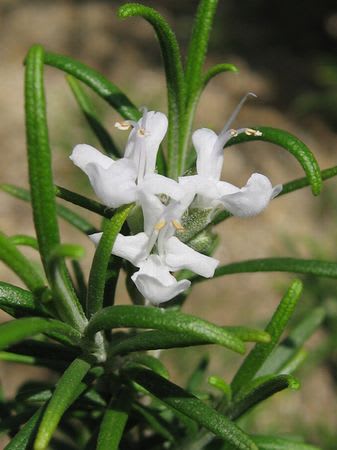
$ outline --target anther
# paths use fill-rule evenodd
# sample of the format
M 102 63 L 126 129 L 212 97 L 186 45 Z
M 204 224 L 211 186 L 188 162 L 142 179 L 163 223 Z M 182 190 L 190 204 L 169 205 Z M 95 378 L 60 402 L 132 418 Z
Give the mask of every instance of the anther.
M 128 130 L 130 129 L 131 125 L 128 121 L 123 121 L 125 122 L 116 122 L 114 125 L 116 128 L 123 131 Z
M 162 219 L 162 220 L 159 221 L 155 226 L 156 227 L 154 227 L 156 231 L 159 231 L 165 227 L 166 223 L 166 221 Z
M 262 132 L 258 130 L 250 129 L 252 128 L 248 128 L 245 130 L 245 134 L 248 136 L 262 136 Z
M 178 220 L 174 220 L 173 219 L 172 224 L 176 230 L 181 232 L 186 230 L 185 229 L 184 227 Z
M 238 131 L 234 129 L 230 129 L 232 130 L 229 130 L 230 135 L 233 137 L 239 136 L 238 135 Z

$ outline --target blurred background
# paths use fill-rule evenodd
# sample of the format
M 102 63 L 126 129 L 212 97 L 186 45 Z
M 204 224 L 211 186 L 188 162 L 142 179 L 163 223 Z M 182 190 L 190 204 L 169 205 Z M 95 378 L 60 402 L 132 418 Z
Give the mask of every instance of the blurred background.
M 210 44 L 207 66 L 228 61 L 238 66 L 240 73 L 220 75 L 212 81 L 203 95 L 198 109 L 195 127 L 206 126 L 219 131 L 242 96 L 249 91 L 255 92 L 259 98 L 247 102 L 237 121 L 240 126 L 265 125 L 284 129 L 295 134 L 311 148 L 323 169 L 337 164 L 337 55 L 337 6 L 333 0 L 297 2 L 286 0 L 282 2 L 220 0 Z M 140 18 L 119 21 L 115 15 L 121 1 L 75 0 L 0 0 L 0 102 L 1 182 L 27 187 L 27 175 L 23 107 L 23 60 L 30 45 L 40 42 L 48 50 L 69 55 L 97 69 L 119 86 L 136 105 L 166 111 L 165 85 L 159 48 L 151 27 Z M 323 449 L 335 449 L 337 440 L 336 351 L 331 349 L 322 356 L 322 349 L 336 337 L 336 283 L 307 278 L 301 308 L 301 315 L 318 303 L 328 310 L 328 320 L 310 342 L 311 353 L 298 375 L 302 383 L 301 391 L 280 393 L 249 417 L 247 428 L 253 433 L 303 434 L 310 442 L 321 445 Z M 244 259 L 278 256 L 336 259 L 337 179 L 325 183 L 323 193 L 316 199 L 305 189 L 275 200 L 260 217 L 245 220 L 232 218 L 217 228 L 222 239 L 216 255 L 224 264 Z M 233 275 L 198 285 L 185 307 L 186 311 L 222 324 L 264 326 L 293 276 L 278 273 Z M 93 197 L 87 178 L 67 158 L 75 144 L 88 143 L 99 148 L 94 136 L 89 132 L 61 71 L 46 67 L 46 83 L 49 122 L 56 183 Z M 243 186 L 251 173 L 257 171 L 269 176 L 275 185 L 303 175 L 297 162 L 286 151 L 265 143 L 252 143 L 227 149 L 223 175 L 226 181 Z M 158 9 L 173 26 L 185 55 L 197 1 L 162 0 L 142 2 Z M 0 193 L 1 229 L 8 234 L 34 234 L 29 206 Z M 40 370 L 0 363 L 0 381 L 9 397 L 27 376 L 36 379 L 49 376 Z M 164 359 L 170 366 L 173 380 L 183 381 L 200 357 L 200 350 L 165 352 Z M 208 349 L 211 355 L 209 373 L 224 377 L 228 381 L 242 359 L 221 350 Z M 91 96 L 106 126 L 123 146 L 127 137 L 112 126 L 119 116 L 100 100 Z M 62 223 L 63 242 L 78 242 L 86 247 L 85 268 L 89 269 L 94 249 L 85 237 Z M 1 279 L 20 285 L 16 277 L 1 264 Z M 121 279 L 119 290 L 119 302 L 129 302 Z M 98 224 L 100 218 L 90 217 Z M 3 313 L 2 320 L 10 318 Z

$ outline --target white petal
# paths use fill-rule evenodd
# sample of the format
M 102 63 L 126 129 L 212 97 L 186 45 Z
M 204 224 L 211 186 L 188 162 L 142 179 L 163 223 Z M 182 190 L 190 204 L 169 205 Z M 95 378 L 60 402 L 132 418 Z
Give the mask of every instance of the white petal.
M 155 174 L 149 174 L 145 176 L 143 181 L 141 185 L 141 188 L 152 194 L 165 194 L 172 198 L 178 200 L 183 196 L 184 192 L 183 188 L 174 180 L 161 175 Z
M 85 144 L 80 144 L 75 146 L 71 155 L 70 154 L 70 158 L 76 166 L 77 166 L 87 174 L 86 168 L 89 163 L 94 163 L 105 169 L 109 168 L 114 162 L 111 158 L 103 154 L 92 146 Z
M 274 193 L 274 190 L 269 179 L 263 175 L 255 173 L 249 179 L 246 185 L 235 193 L 229 194 L 222 197 L 221 200 L 225 208 L 235 216 L 244 217 L 253 216 L 261 212 L 268 204 L 273 197 Z M 276 196 L 279 192 L 279 187 L 275 187 Z
M 86 172 L 89 177 L 92 186 L 98 198 L 106 205 L 110 207 L 116 208 L 124 204 L 131 203 L 137 199 L 137 189 L 135 181 L 137 175 L 133 162 L 125 158 L 123 158 L 113 163 L 113 164 L 106 169 L 95 163 L 90 163 L 86 165 Z
M 194 250 L 175 237 L 171 237 L 166 243 L 166 256 L 165 261 L 172 271 L 183 269 L 188 269 L 204 277 L 210 278 L 214 275 L 214 271 L 220 262 L 214 258 L 204 255 Z
M 147 247 L 149 239 L 147 235 L 143 232 L 137 234 L 133 236 L 125 236 L 121 234 L 118 234 L 112 249 L 112 254 L 118 256 L 127 260 L 137 267 L 148 255 Z M 95 233 L 88 236 L 93 243 L 97 246 L 101 238 L 103 233 L 99 232 L 100 233 Z
M 144 222 L 144 229 L 145 233 L 149 236 L 151 235 L 155 226 L 159 221 L 165 209 L 165 205 L 161 202 L 159 198 L 154 195 L 150 194 L 143 190 L 138 190 L 138 199 L 142 208 L 143 212 Z
M 129 261 L 134 265 L 138 267 L 141 262 L 148 256 L 148 252 L 147 248 L 149 240 L 148 236 L 142 232 L 132 236 L 125 236 L 121 234 L 118 234 L 112 250 L 112 254 L 116 255 Z
M 168 123 L 166 116 L 162 113 L 153 111 L 145 112 L 146 116 L 145 125 L 144 136 L 138 136 L 138 130 L 134 128 L 130 133 L 125 152 L 125 157 L 132 159 L 138 168 L 139 154 L 140 148 L 144 143 L 146 151 L 146 160 L 145 173 L 154 173 L 155 169 L 157 154 L 160 144 L 166 134 Z M 144 127 L 144 115 L 138 122 L 139 128 Z
M 138 289 L 146 299 L 148 299 L 152 304 L 157 305 L 170 300 L 189 288 L 191 283 L 187 280 L 183 280 L 177 281 L 170 273 L 167 267 L 161 263 L 159 257 L 155 255 L 151 255 L 141 266 L 139 271 L 137 272 L 131 277 Z
M 203 128 L 195 131 L 192 136 L 192 141 L 197 153 L 197 161 L 196 165 L 198 174 L 207 177 L 213 178 L 218 180 L 220 179 L 223 162 L 223 153 L 222 149 L 218 150 L 216 148 L 216 143 L 218 138 L 217 134 L 213 131 L 207 128 Z

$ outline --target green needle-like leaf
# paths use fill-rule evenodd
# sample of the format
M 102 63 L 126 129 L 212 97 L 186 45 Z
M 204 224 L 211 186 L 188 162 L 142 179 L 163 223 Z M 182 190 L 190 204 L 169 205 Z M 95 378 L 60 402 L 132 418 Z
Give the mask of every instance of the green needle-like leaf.
M 166 21 L 158 12 L 151 8 L 137 3 L 128 3 L 121 6 L 118 11 L 119 17 L 124 18 L 135 16 L 141 16 L 151 24 L 155 31 L 160 45 L 163 59 L 166 77 L 168 97 L 168 117 L 169 121 L 168 132 L 168 164 L 169 176 L 172 178 L 177 178 L 179 174 L 178 163 L 178 150 L 179 140 L 180 120 L 183 113 L 185 96 L 184 75 L 182 66 L 179 46 L 174 33 Z
M 154 373 L 145 369 L 132 369 L 126 372 L 130 378 L 147 390 L 151 394 L 166 404 L 171 408 L 178 411 L 197 422 L 200 425 L 206 428 L 217 436 L 231 443 L 233 449 L 252 450 L 257 450 L 256 446 L 246 434 L 231 421 L 195 397 L 174 384 Z
M 244 353 L 244 346 L 242 341 L 233 334 L 225 330 L 220 327 L 191 315 L 184 314 L 179 312 L 150 308 L 145 308 L 142 306 L 112 306 L 104 309 L 95 314 L 91 320 L 86 330 L 86 335 L 92 336 L 97 332 L 105 329 L 135 327 L 133 328 L 157 329 L 164 332 L 167 331 L 179 334 L 181 339 L 187 339 L 192 338 L 196 340 L 200 339 L 201 342 L 216 343 L 240 353 Z
M 42 261 L 46 271 L 47 276 L 49 276 L 49 270 L 47 261 L 53 247 L 59 243 L 59 233 L 56 216 L 56 212 L 54 186 L 51 165 L 51 153 L 49 145 L 43 75 L 44 59 L 44 49 L 40 46 L 36 45 L 31 48 L 26 59 L 25 94 L 26 124 L 29 170 L 29 177 L 30 181 L 34 220 Z
M 186 61 L 186 72 L 185 77 L 187 93 L 188 97 L 194 96 L 197 91 L 199 90 L 202 79 L 202 71 L 208 45 L 210 33 L 212 29 L 213 20 L 217 6 L 218 0 L 200 0 L 195 18 Z
M 209 365 L 209 356 L 207 355 L 203 355 L 205 356 L 202 356 L 196 367 L 193 371 L 191 375 L 189 377 L 186 384 L 186 390 L 190 392 L 196 391 L 196 390 L 200 388 L 200 386 L 204 380 L 205 378 L 207 369 Z
M 295 280 L 290 286 L 280 303 L 272 318 L 266 328 L 266 332 L 271 336 L 271 342 L 266 344 L 258 343 L 248 355 L 245 359 L 235 375 L 231 384 L 234 395 L 234 397 L 239 390 L 253 379 L 257 372 L 276 346 L 278 341 L 289 321 L 293 313 L 302 292 L 302 284 L 299 280 Z
M 322 308 L 316 308 L 308 313 L 296 326 L 284 340 L 275 350 L 260 369 L 257 374 L 257 376 L 261 376 L 269 374 L 282 372 L 283 367 L 288 364 L 289 360 L 297 354 L 303 345 L 320 326 L 325 317 L 325 310 Z
M 111 346 L 109 352 L 110 357 L 120 354 L 138 351 L 174 348 L 212 344 L 217 344 L 218 340 L 214 340 L 214 336 L 205 335 L 202 338 L 198 335 L 165 331 L 157 330 L 159 331 L 150 331 L 136 334 L 135 336 L 127 337 Z M 266 332 L 259 330 L 251 329 L 243 327 L 221 327 L 222 330 L 230 333 L 237 338 L 243 341 L 254 342 L 270 342 L 270 337 Z
M 64 413 L 84 390 L 86 388 L 85 384 L 81 382 L 89 370 L 91 365 L 85 360 L 78 358 L 72 362 L 70 366 L 66 370 L 58 382 L 52 397 L 47 406 L 42 418 L 34 445 L 34 450 L 46 450 L 49 442 L 53 435 Z
M 34 441 L 36 433 L 38 427 L 45 408 L 41 406 L 32 416 L 14 437 L 6 446 L 4 450 L 30 450 Z
M 11 240 L 11 239 L 1 232 L 0 233 L 0 260 L 1 260 L 16 273 L 19 277 L 31 291 L 37 294 L 41 294 L 46 288 L 46 283 L 39 273 L 27 258 L 18 250 L 16 246 Z
M 159 416 L 154 412 L 153 412 L 148 408 L 146 406 L 133 403 L 132 407 L 141 417 L 143 419 L 147 422 L 152 430 L 153 430 L 165 439 L 170 442 L 174 442 L 175 440 L 174 436 L 169 430 L 169 425 Z
M 67 362 L 60 360 L 56 361 L 52 359 L 48 359 L 30 356 L 22 355 L 15 353 L 0 351 L 0 360 L 3 361 L 10 362 L 18 364 L 23 364 L 27 365 L 44 367 L 55 370 L 63 370 L 67 367 Z
M 235 65 L 226 63 L 222 63 L 214 66 L 209 69 L 203 77 L 202 84 L 203 82 L 203 90 L 211 80 L 217 75 L 226 72 L 232 72 L 237 73 L 238 71 L 237 67 Z
M 23 318 L 10 321 L 0 325 L 0 349 L 4 349 L 9 346 L 26 338 L 42 333 L 46 333 L 52 337 L 53 333 L 60 334 L 69 339 L 73 344 L 77 344 L 81 336 L 79 332 L 70 326 L 62 322 L 56 320 L 43 318 L 35 318 Z
M 69 209 L 60 204 L 56 204 L 57 215 L 87 235 L 93 233 L 97 231 L 95 227 L 85 219 Z M 31 202 L 31 197 L 29 191 L 23 188 L 8 184 L 1 184 L 0 187 L 3 191 L 17 198 L 26 202 Z M 62 194 L 61 188 L 57 186 L 56 191 L 56 195 L 63 199 Z M 57 191 L 60 190 L 60 193 Z
M 130 406 L 130 394 L 127 390 L 122 390 L 117 397 L 117 398 L 111 401 L 105 413 L 101 423 L 97 443 L 97 450 L 118 450 L 120 441 L 122 437 L 128 417 Z
M 29 315 L 48 316 L 48 310 L 37 299 L 31 292 L 10 284 L 4 282 L 0 282 L 0 309 L 2 309 L 10 314 L 13 312 L 15 317 L 19 317 L 23 315 Z
M 9 237 L 9 239 L 14 245 L 19 246 L 25 246 L 33 248 L 34 250 L 38 250 L 38 243 L 36 238 L 31 236 L 23 235 L 14 235 Z
M 102 98 L 120 113 L 124 118 L 128 119 L 137 120 L 140 116 L 140 112 L 117 86 L 105 78 L 102 74 L 80 62 L 70 57 L 49 52 L 46 52 L 44 56 L 44 63 L 59 69 L 71 75 L 86 84 L 98 94 Z
M 293 135 L 285 131 L 276 128 L 257 126 L 252 126 L 253 129 L 262 132 L 261 136 L 246 135 L 245 133 L 242 133 L 237 136 L 229 140 L 225 147 L 245 142 L 254 141 L 258 140 L 273 143 L 289 151 L 298 161 L 301 165 L 310 183 L 313 195 L 317 195 L 320 193 L 322 186 L 322 181 L 320 169 L 314 156 L 307 146 L 303 142 Z
M 218 267 L 215 272 L 214 277 L 218 277 L 238 273 L 265 272 L 283 272 L 307 274 L 315 275 L 320 277 L 337 278 L 337 263 L 333 262 L 317 260 L 307 260 L 283 257 L 281 258 L 268 258 L 242 261 Z M 201 277 L 192 275 L 189 279 L 193 281 L 193 283 L 204 281 L 205 279 Z
M 99 119 L 95 111 L 91 101 L 87 94 L 82 88 L 80 84 L 75 78 L 70 75 L 67 75 L 66 79 L 82 112 L 88 124 L 96 137 L 100 143 L 102 147 L 109 156 L 120 157 L 120 153 L 118 149 L 112 139 L 109 133 L 102 124 Z
M 87 315 L 90 317 L 102 308 L 104 297 L 104 292 L 107 269 L 113 245 L 128 215 L 133 207 L 133 203 L 119 208 L 111 220 L 107 220 L 104 222 L 103 233 L 95 253 L 90 272 L 89 278 L 87 300 Z
M 262 378 L 258 378 L 249 383 L 242 388 L 235 397 L 234 401 L 227 409 L 225 414 L 232 420 L 236 420 L 244 414 L 250 409 L 276 393 L 289 387 L 292 389 L 299 389 L 299 383 L 295 378 L 290 375 L 270 375 Z
M 167 369 L 161 361 L 157 358 L 153 356 L 146 354 L 140 353 L 138 354 L 134 354 L 129 357 L 128 358 L 124 366 L 128 368 L 133 367 L 145 366 L 145 367 L 150 369 L 154 372 L 167 379 L 169 378 L 169 374 Z
M 320 450 L 318 447 L 306 444 L 302 442 L 295 441 L 287 438 L 276 437 L 272 436 L 250 436 L 251 438 L 256 444 L 260 450 Z

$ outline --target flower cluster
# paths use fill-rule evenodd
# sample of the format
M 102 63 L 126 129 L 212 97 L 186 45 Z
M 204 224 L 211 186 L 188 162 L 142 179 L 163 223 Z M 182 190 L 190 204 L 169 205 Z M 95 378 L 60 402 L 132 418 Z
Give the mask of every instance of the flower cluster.
M 122 130 L 131 129 L 123 158 L 115 161 L 89 145 L 81 144 L 75 147 L 70 157 L 74 164 L 86 173 L 97 196 L 107 207 L 114 208 L 133 202 L 141 208 L 143 215 L 143 231 L 127 236 L 119 233 L 112 249 L 113 254 L 125 259 L 140 269 L 133 274 L 132 279 L 140 293 L 151 303 L 156 305 L 170 300 L 190 287 L 190 281 L 186 279 L 178 281 L 171 273 L 184 268 L 205 277 L 212 277 L 218 264 L 218 260 L 198 252 L 181 241 L 176 235 L 183 231 L 182 218 L 190 208 L 200 208 L 208 211 L 206 223 L 219 208 L 224 208 L 233 215 L 243 217 L 255 215 L 262 211 L 268 204 L 282 189 L 281 185 L 273 186 L 266 176 L 256 173 L 252 175 L 245 186 L 241 188 L 220 180 L 224 154 L 223 148 L 230 138 L 241 133 L 259 135 L 259 131 L 247 128 L 235 130 L 230 128 L 247 96 L 245 95 L 219 135 L 209 129 L 203 128 L 195 131 L 192 137 L 193 144 L 197 153 L 196 174 L 182 177 L 177 181 L 156 173 L 156 160 L 159 147 L 166 133 L 168 124 L 166 116 L 161 112 L 147 111 L 144 107 L 142 117 L 138 122 L 128 121 L 117 123 L 116 127 Z M 89 236 L 96 245 L 99 241 L 102 233 L 97 233 Z

